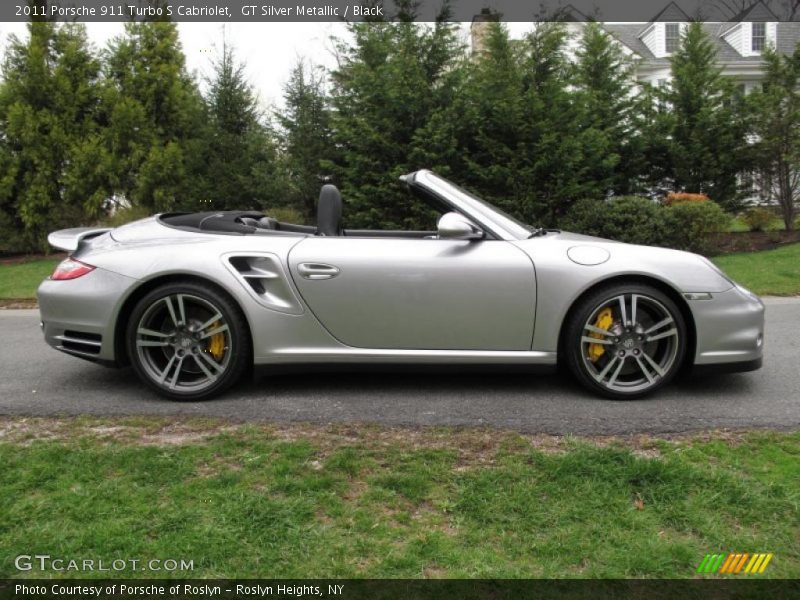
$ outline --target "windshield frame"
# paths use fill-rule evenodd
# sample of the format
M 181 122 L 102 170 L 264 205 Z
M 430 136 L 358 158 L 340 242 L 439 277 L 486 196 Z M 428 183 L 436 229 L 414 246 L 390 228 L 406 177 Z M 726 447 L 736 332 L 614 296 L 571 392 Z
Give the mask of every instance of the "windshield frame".
M 455 210 L 476 221 L 479 225 L 487 227 L 494 236 L 507 241 L 523 240 L 528 238 L 538 230 L 530 225 L 523 223 L 490 203 L 467 191 L 456 184 L 428 170 L 421 170 L 413 173 L 410 183 L 417 184 L 446 201 Z

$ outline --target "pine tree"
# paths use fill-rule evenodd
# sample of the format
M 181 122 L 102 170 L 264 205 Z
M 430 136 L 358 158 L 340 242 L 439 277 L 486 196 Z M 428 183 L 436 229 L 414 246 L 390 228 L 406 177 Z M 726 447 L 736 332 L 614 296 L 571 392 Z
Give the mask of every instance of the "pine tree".
M 580 107 L 571 88 L 571 66 L 565 55 L 566 33 L 561 23 L 542 23 L 526 39 L 523 67 L 525 75 L 525 125 L 527 142 L 523 150 L 530 164 L 518 176 L 525 178 L 531 190 L 525 220 L 530 223 L 556 225 L 575 200 L 586 196 L 595 197 L 601 192 L 586 173 L 584 158 L 585 149 L 580 127 Z
M 675 186 L 680 190 L 705 193 L 726 208 L 733 209 L 737 204 L 737 174 L 744 168 L 743 159 L 746 155 L 745 123 L 733 90 L 732 83 L 723 77 L 716 63 L 716 52 L 701 23 L 694 22 L 689 25 L 678 49 L 671 58 L 672 79 L 666 98 L 670 108 L 670 142 L 671 168 Z
M 635 134 L 634 123 L 634 100 L 632 90 L 633 73 L 631 64 L 623 52 L 619 42 L 613 39 L 598 23 L 590 22 L 584 27 L 576 57 L 574 80 L 577 93 L 576 101 L 580 103 L 582 128 L 585 141 L 584 172 L 587 178 L 595 183 L 601 197 L 611 193 L 624 194 L 630 192 L 638 178 L 636 159 L 641 150 L 640 141 Z
M 467 68 L 469 73 L 463 94 L 463 106 L 459 109 L 460 115 L 452 114 L 453 122 L 461 124 L 467 136 L 459 149 L 465 164 L 462 170 L 463 181 L 488 200 L 509 211 L 522 216 L 525 212 L 525 204 L 531 192 L 528 179 L 519 175 L 529 164 L 524 145 L 528 135 L 525 120 L 525 102 L 522 66 L 518 50 L 510 39 L 506 28 L 499 23 L 491 23 L 484 39 L 484 49 Z
M 333 125 L 341 152 L 334 174 L 341 185 L 347 209 L 344 216 L 349 227 L 433 228 L 432 214 L 417 203 L 411 203 L 397 182 L 398 176 L 421 167 L 413 158 L 425 141 L 419 134 L 425 130 L 432 116 L 448 96 L 448 79 L 461 54 L 454 24 L 447 22 L 447 7 L 432 26 L 414 24 L 412 2 L 401 2 L 401 21 L 396 23 L 380 22 L 359 23 L 351 25 L 352 40 L 339 40 L 340 65 L 333 74 L 332 102 L 335 112 Z
M 284 88 L 284 108 L 277 116 L 281 131 L 281 135 L 288 181 L 288 202 L 297 207 L 311 220 L 315 214 L 316 200 L 323 182 L 329 174 L 336 158 L 329 102 L 325 85 L 325 74 L 321 69 L 308 64 L 301 58 L 293 68 L 289 79 Z
M 4 249 L 9 250 L 46 249 L 45 233 L 56 228 L 86 222 L 98 216 L 107 191 L 103 188 L 105 160 L 97 148 L 99 91 L 98 80 L 100 65 L 88 43 L 84 26 L 72 24 L 60 26 L 44 21 L 35 21 L 28 24 L 28 39 L 24 42 L 12 36 L 4 59 L 2 87 L 0 91 L 0 127 L 3 133 L 0 140 L 0 222 Z
M 800 200 L 800 91 L 800 45 L 791 56 L 781 56 L 771 47 L 766 48 L 763 55 L 766 65 L 766 72 L 762 90 L 753 92 L 747 99 L 752 113 L 752 131 L 756 140 L 753 154 L 761 171 L 765 191 L 778 200 L 786 230 L 793 230 L 797 207 Z
M 269 130 L 262 123 L 263 117 L 259 109 L 257 96 L 246 79 L 245 65 L 237 61 L 231 47 L 223 41 L 222 52 L 215 62 L 213 75 L 208 81 L 208 91 L 206 99 L 210 121 L 205 142 L 206 186 L 205 196 L 207 200 L 201 207 L 213 209 L 250 209 L 272 207 L 277 204 L 276 155 L 275 143 Z
M 204 166 L 201 161 L 206 122 L 202 100 L 194 81 L 186 71 L 176 25 L 170 22 L 126 23 L 125 34 L 112 42 L 106 61 L 106 75 L 109 85 L 104 101 L 108 126 L 105 132 L 106 144 L 114 165 L 114 192 L 134 203 L 155 211 L 171 210 L 186 204 L 191 206 L 202 192 Z

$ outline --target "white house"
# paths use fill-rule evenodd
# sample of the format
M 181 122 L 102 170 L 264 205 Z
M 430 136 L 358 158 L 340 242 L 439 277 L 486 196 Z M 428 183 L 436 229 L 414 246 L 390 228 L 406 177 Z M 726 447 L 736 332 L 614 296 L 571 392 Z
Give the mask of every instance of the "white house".
M 716 48 L 717 60 L 723 75 L 735 80 L 744 94 L 760 84 L 764 67 L 762 52 L 767 45 L 773 46 L 780 52 L 788 54 L 792 53 L 800 40 L 800 22 L 779 22 L 777 18 L 760 0 L 727 22 L 704 22 L 703 27 Z M 666 83 L 670 77 L 669 58 L 678 47 L 681 34 L 691 20 L 673 1 L 648 23 L 604 23 L 603 25 L 626 49 L 631 51 L 636 65 L 636 76 L 639 81 L 657 85 Z
M 759 0 L 727 22 L 704 22 L 703 26 L 716 48 L 717 60 L 723 75 L 735 79 L 745 93 L 761 83 L 764 66 L 762 51 L 768 43 L 784 54 L 792 53 L 800 40 L 800 22 L 782 22 Z M 692 20 L 675 2 L 671 2 L 648 22 L 615 23 L 607 22 L 600 23 L 619 43 L 635 65 L 635 76 L 638 82 L 663 85 L 670 79 L 670 56 L 678 48 L 681 34 Z M 569 5 L 558 12 L 560 20 L 564 20 L 569 33 L 568 50 L 576 50 L 582 29 L 590 19 Z M 480 51 L 488 23 L 496 19 L 488 9 L 473 18 L 471 29 L 472 52 Z

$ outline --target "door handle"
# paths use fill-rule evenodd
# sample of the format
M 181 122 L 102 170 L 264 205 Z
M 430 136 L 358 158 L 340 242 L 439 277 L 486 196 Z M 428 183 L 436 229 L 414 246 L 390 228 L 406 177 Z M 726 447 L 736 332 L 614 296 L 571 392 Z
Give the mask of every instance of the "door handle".
M 297 268 L 298 272 L 303 278 L 311 280 L 321 280 L 330 279 L 338 275 L 340 272 L 339 268 L 334 266 L 321 263 L 300 263 Z

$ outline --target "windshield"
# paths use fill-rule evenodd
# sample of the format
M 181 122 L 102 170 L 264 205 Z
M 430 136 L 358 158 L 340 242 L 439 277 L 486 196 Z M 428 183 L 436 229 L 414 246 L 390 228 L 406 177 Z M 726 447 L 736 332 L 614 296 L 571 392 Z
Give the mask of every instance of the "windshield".
M 478 197 L 448 180 L 433 173 L 427 173 L 433 181 L 430 181 L 447 196 L 454 196 L 458 198 L 459 202 L 466 206 L 477 215 L 500 227 L 515 239 L 526 239 L 537 229 L 522 222 L 495 206 Z

